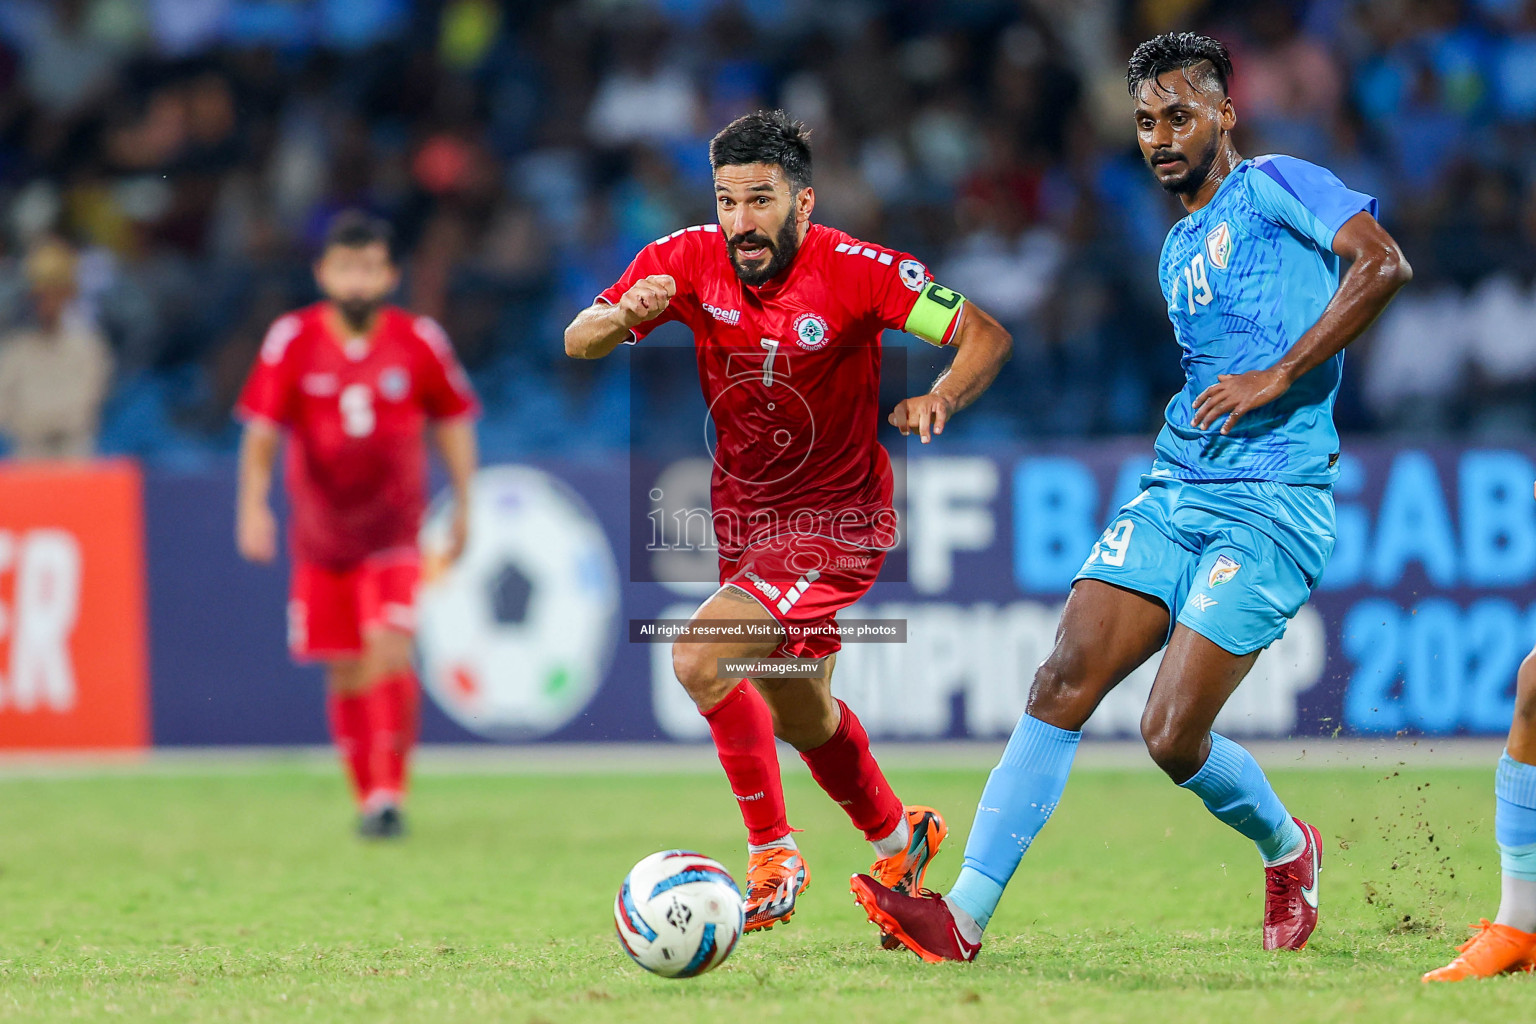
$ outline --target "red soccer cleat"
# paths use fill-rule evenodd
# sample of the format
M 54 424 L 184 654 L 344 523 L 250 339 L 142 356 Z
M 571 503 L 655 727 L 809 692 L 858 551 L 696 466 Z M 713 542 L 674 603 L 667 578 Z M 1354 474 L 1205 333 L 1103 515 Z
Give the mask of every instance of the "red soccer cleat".
M 1318 886 L 1322 857 L 1321 834 L 1311 825 L 1293 818 L 1303 832 L 1304 844 L 1300 854 L 1287 863 L 1266 868 L 1266 900 L 1263 924 L 1263 948 L 1267 950 L 1299 950 L 1304 948 L 1318 921 Z
M 921 806 L 909 806 L 905 811 L 911 834 L 908 849 L 894 856 L 878 859 L 872 866 L 869 873 L 879 884 L 898 893 L 909 894 L 920 892 L 927 867 L 948 834 L 947 826 L 940 814 L 932 808 Z M 900 949 L 902 944 L 889 934 L 881 934 L 882 947 L 889 950 Z
M 858 874 L 851 878 L 851 889 L 857 902 L 865 911 L 871 922 L 927 962 L 936 963 L 948 960 L 966 962 L 974 960 L 981 944 L 967 942 L 961 934 L 948 905 L 939 894 L 922 889 L 917 895 L 906 895 L 885 887 L 868 875 Z

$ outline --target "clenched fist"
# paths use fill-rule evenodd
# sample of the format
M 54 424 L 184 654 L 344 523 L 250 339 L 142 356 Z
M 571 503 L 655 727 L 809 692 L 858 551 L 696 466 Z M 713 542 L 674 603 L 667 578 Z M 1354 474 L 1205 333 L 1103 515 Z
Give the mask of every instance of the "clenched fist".
M 670 275 L 652 275 L 638 281 L 625 292 L 618 304 L 626 329 L 658 317 L 668 306 L 677 289 L 675 281 Z

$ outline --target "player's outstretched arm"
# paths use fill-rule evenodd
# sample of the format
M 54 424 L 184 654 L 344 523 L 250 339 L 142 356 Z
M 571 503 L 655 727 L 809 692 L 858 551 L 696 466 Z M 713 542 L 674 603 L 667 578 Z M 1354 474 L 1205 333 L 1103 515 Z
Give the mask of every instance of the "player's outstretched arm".
M 279 436 L 277 428 L 266 421 L 253 420 L 245 426 L 240 447 L 237 488 L 236 531 L 237 550 L 244 559 L 261 564 L 271 563 L 276 555 L 276 520 L 269 503 L 269 495 Z
M 471 484 L 478 462 L 478 451 L 473 419 L 466 415 L 440 421 L 433 425 L 432 437 L 447 471 L 454 497 L 454 507 L 449 546 L 446 556 L 448 563 L 456 561 L 462 553 L 468 539 L 468 514 Z
M 579 313 L 567 328 L 564 335 L 566 355 L 580 359 L 593 359 L 605 357 L 629 337 L 633 328 L 662 314 L 676 294 L 676 282 L 670 275 L 651 275 L 638 281 L 627 290 L 617 304 L 598 302 Z
M 1274 367 L 1236 375 L 1219 375 L 1217 383 L 1203 391 L 1194 404 L 1194 427 L 1204 430 L 1226 416 L 1220 432 L 1227 435 L 1243 415 L 1282 396 L 1296 380 L 1343 350 L 1376 319 L 1399 289 L 1413 278 L 1412 269 L 1398 245 L 1369 212 L 1358 213 L 1345 222 L 1335 234 L 1332 250 L 1352 264 L 1317 322 L 1303 334 Z
M 955 412 L 969 405 L 989 387 L 1012 352 L 1012 335 L 992 317 L 968 300 L 960 312 L 961 320 L 950 346 L 957 350 L 952 363 L 936 380 L 928 393 L 901 401 L 887 419 L 906 437 L 915 430 L 923 443 L 929 443 L 933 434 L 941 434 L 948 419 Z

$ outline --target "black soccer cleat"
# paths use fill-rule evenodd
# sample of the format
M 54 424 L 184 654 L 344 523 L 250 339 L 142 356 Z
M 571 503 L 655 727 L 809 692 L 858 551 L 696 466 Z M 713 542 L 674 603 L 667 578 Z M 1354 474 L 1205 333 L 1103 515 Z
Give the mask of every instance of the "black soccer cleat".
M 406 830 L 402 813 L 397 807 L 387 805 L 376 810 L 362 814 L 358 820 L 357 833 L 362 839 L 396 839 L 404 837 Z

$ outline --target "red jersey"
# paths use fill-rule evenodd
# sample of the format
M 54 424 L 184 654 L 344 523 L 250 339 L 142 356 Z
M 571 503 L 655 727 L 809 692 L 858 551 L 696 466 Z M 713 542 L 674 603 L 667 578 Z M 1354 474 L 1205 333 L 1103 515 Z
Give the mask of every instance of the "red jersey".
M 779 532 L 812 533 L 867 547 L 890 547 L 895 539 L 890 459 L 877 440 L 881 331 L 904 328 L 930 278 L 924 265 L 907 254 L 865 244 L 836 229 L 812 224 L 790 267 L 759 287 L 747 285 L 736 275 L 719 225 L 707 224 L 678 231 L 643 248 L 619 281 L 597 298 L 612 304 L 643 277 L 665 273 L 676 280 L 676 294 L 662 315 L 633 329 L 635 342 L 669 319 L 692 329 L 702 389 L 716 430 L 711 490 L 715 530 L 722 557 L 736 557 L 748 545 Z M 955 307 L 952 320 L 934 341 L 947 343 L 959 318 Z
M 478 403 L 442 329 L 428 317 L 416 317 L 396 307 L 383 307 L 368 345 L 351 346 L 332 332 L 323 316 L 324 304 L 317 304 L 279 318 L 269 330 L 235 410 L 240 419 L 269 421 L 287 430 L 286 481 L 292 512 L 291 537 L 296 560 L 331 567 L 347 567 L 377 553 L 404 546 L 415 547 L 426 500 L 427 458 L 423 434 L 426 422 L 474 414 Z

